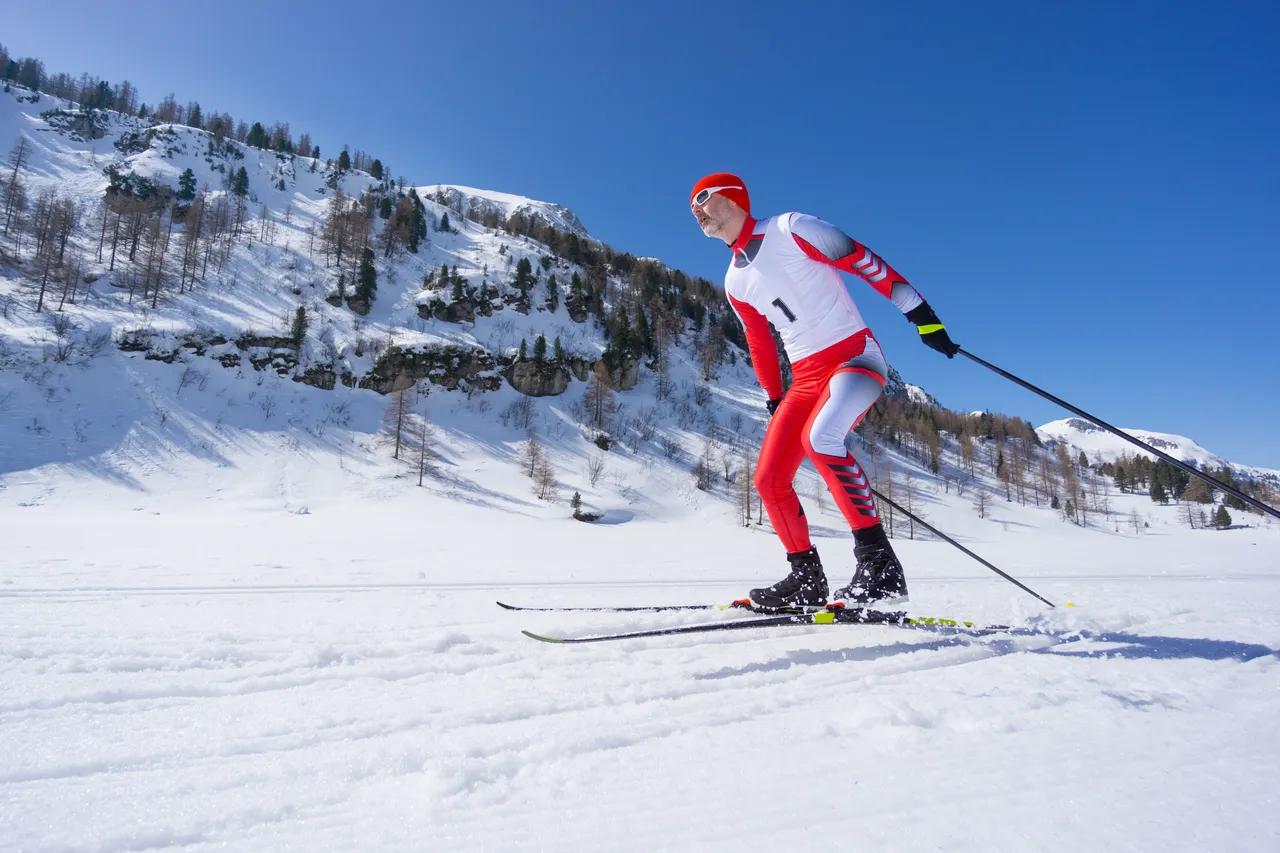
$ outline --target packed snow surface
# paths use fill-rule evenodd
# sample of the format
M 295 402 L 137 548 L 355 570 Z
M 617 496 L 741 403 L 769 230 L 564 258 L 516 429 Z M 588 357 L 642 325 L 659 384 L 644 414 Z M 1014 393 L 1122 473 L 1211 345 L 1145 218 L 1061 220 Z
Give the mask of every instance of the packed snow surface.
M 501 612 L 494 600 L 534 605 L 722 602 L 782 573 L 782 553 L 769 532 L 736 528 L 714 504 L 618 512 L 618 525 L 584 525 L 537 501 L 497 497 L 479 486 L 447 496 L 306 445 L 185 463 L 182 477 L 158 470 L 131 485 L 72 470 L 13 473 L 0 494 L 7 562 L 0 590 L 0 848 L 16 850 L 584 850 L 768 850 L 820 842 L 854 850 L 1277 850 L 1280 741 L 1275 735 L 1280 669 L 1280 539 L 1274 526 L 1191 532 L 1158 515 L 1143 534 L 1031 525 L 1032 513 L 1000 502 L 983 523 L 937 497 L 925 501 L 933 520 L 1064 607 L 1049 611 L 940 542 L 900 541 L 916 612 L 1031 625 L 1046 632 L 966 638 L 875 626 L 806 627 L 581 646 L 550 646 L 523 638 L 521 628 L 566 635 L 738 617 L 727 614 L 570 614 Z M 847 576 L 852 557 L 834 516 L 809 507 L 833 580 Z M 456 460 L 483 481 L 484 458 Z

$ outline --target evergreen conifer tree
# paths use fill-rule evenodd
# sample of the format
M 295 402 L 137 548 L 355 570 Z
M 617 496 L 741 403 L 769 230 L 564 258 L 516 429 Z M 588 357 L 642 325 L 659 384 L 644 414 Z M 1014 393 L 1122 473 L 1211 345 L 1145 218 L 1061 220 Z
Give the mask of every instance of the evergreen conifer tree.
M 523 257 L 516 263 L 516 276 L 514 284 L 517 288 L 523 291 L 527 290 L 532 287 L 534 280 L 532 276 L 532 266 L 527 257 Z
M 195 198 L 196 186 L 196 180 L 192 169 L 188 167 L 181 174 L 178 181 L 179 187 L 177 198 L 184 201 L 189 201 Z
M 645 354 L 651 355 L 655 354 L 655 347 L 651 327 L 642 308 L 637 308 L 637 320 L 636 327 L 638 340 L 637 344 Z
M 547 347 L 547 343 L 544 335 L 539 334 L 535 341 L 533 354 L 535 362 L 541 363 L 546 360 Z
M 1213 517 L 1213 525 L 1219 529 L 1225 529 L 1231 526 L 1232 519 L 1225 505 L 1220 505 L 1215 513 Z
M 553 312 L 557 310 L 559 303 L 559 290 L 557 281 L 555 275 L 553 274 L 549 276 L 547 286 L 547 307 Z
M 415 191 L 411 188 L 410 195 L 413 202 L 413 216 L 409 242 L 409 251 L 416 254 L 421 240 L 425 238 L 427 233 L 426 221 L 422 203 L 418 198 Z
M 347 149 L 344 148 L 339 156 L 337 167 L 340 172 L 345 172 L 351 170 L 351 159 Z
M 626 306 L 619 308 L 611 340 L 614 349 L 624 356 L 632 350 L 632 334 Z
M 300 346 L 305 337 L 308 326 L 308 320 L 306 315 L 306 311 L 304 306 L 299 305 L 296 310 L 294 318 L 292 322 L 290 333 L 291 337 L 296 345 Z
M 376 296 L 377 274 L 374 264 L 374 254 L 372 249 L 366 247 L 363 251 L 361 259 L 356 288 L 356 294 L 357 298 L 371 303 Z
M 270 140 L 261 123 L 255 121 L 245 139 L 246 144 L 253 147 L 264 148 L 268 148 Z

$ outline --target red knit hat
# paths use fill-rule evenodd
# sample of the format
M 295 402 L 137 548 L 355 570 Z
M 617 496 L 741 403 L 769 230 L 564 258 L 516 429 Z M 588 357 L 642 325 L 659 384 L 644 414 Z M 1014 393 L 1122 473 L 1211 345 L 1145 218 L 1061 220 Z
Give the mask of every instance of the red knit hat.
M 739 206 L 744 212 L 750 213 L 750 204 L 749 195 L 744 182 L 734 174 L 721 172 L 706 175 L 695 183 L 690 194 L 691 205 L 694 198 L 701 190 L 709 188 L 720 187 L 716 194 L 725 196 Z

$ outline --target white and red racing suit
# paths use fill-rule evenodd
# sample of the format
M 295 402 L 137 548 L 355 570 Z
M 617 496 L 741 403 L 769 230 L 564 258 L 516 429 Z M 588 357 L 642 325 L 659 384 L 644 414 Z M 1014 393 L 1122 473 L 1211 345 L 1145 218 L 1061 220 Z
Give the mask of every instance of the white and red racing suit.
M 789 554 L 811 548 L 808 525 L 793 485 L 795 474 L 806 455 L 823 478 L 851 529 L 858 530 L 880 523 L 868 477 L 844 446 L 844 439 L 880 395 L 889 371 L 878 343 L 863 320 L 839 273 L 848 272 L 859 276 L 906 314 L 924 301 L 917 291 L 881 258 L 828 222 L 805 214 L 787 213 L 760 220 L 748 217 L 737 239 L 731 244 L 732 258 L 725 279 L 727 298 L 743 325 L 757 379 L 772 401 L 783 398 L 767 427 L 754 482 L 772 522 Z M 776 328 L 791 362 L 793 381 L 784 398 L 779 361 L 769 323 Z

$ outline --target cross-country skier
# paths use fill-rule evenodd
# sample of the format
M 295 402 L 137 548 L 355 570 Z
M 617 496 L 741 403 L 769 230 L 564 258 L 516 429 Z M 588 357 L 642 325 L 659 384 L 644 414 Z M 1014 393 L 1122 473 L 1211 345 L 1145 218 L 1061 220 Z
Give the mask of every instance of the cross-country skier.
M 903 570 L 882 527 L 868 477 L 845 447 L 845 438 L 881 394 L 889 371 L 881 350 L 846 289 L 840 271 L 856 274 L 896 305 L 918 329 L 924 344 L 952 358 L 958 350 L 931 307 L 907 281 L 881 258 L 831 224 L 810 215 L 792 212 L 757 220 L 751 216 L 748 192 L 743 181 L 732 173 L 714 173 L 700 179 L 689 194 L 692 213 L 706 236 L 723 240 L 733 253 L 725 278 L 726 296 L 743 326 L 757 379 L 767 395 L 770 418 L 760 452 L 754 483 L 791 563 L 788 575 L 770 587 L 750 590 L 751 603 L 764 609 L 792 605 L 819 606 L 828 602 L 828 584 L 792 480 L 806 456 L 822 477 L 854 533 L 856 568 L 850 584 L 836 591 L 830 600 L 858 604 L 904 599 L 908 591 Z M 792 384 L 785 392 L 770 323 L 776 328 L 792 365 Z

